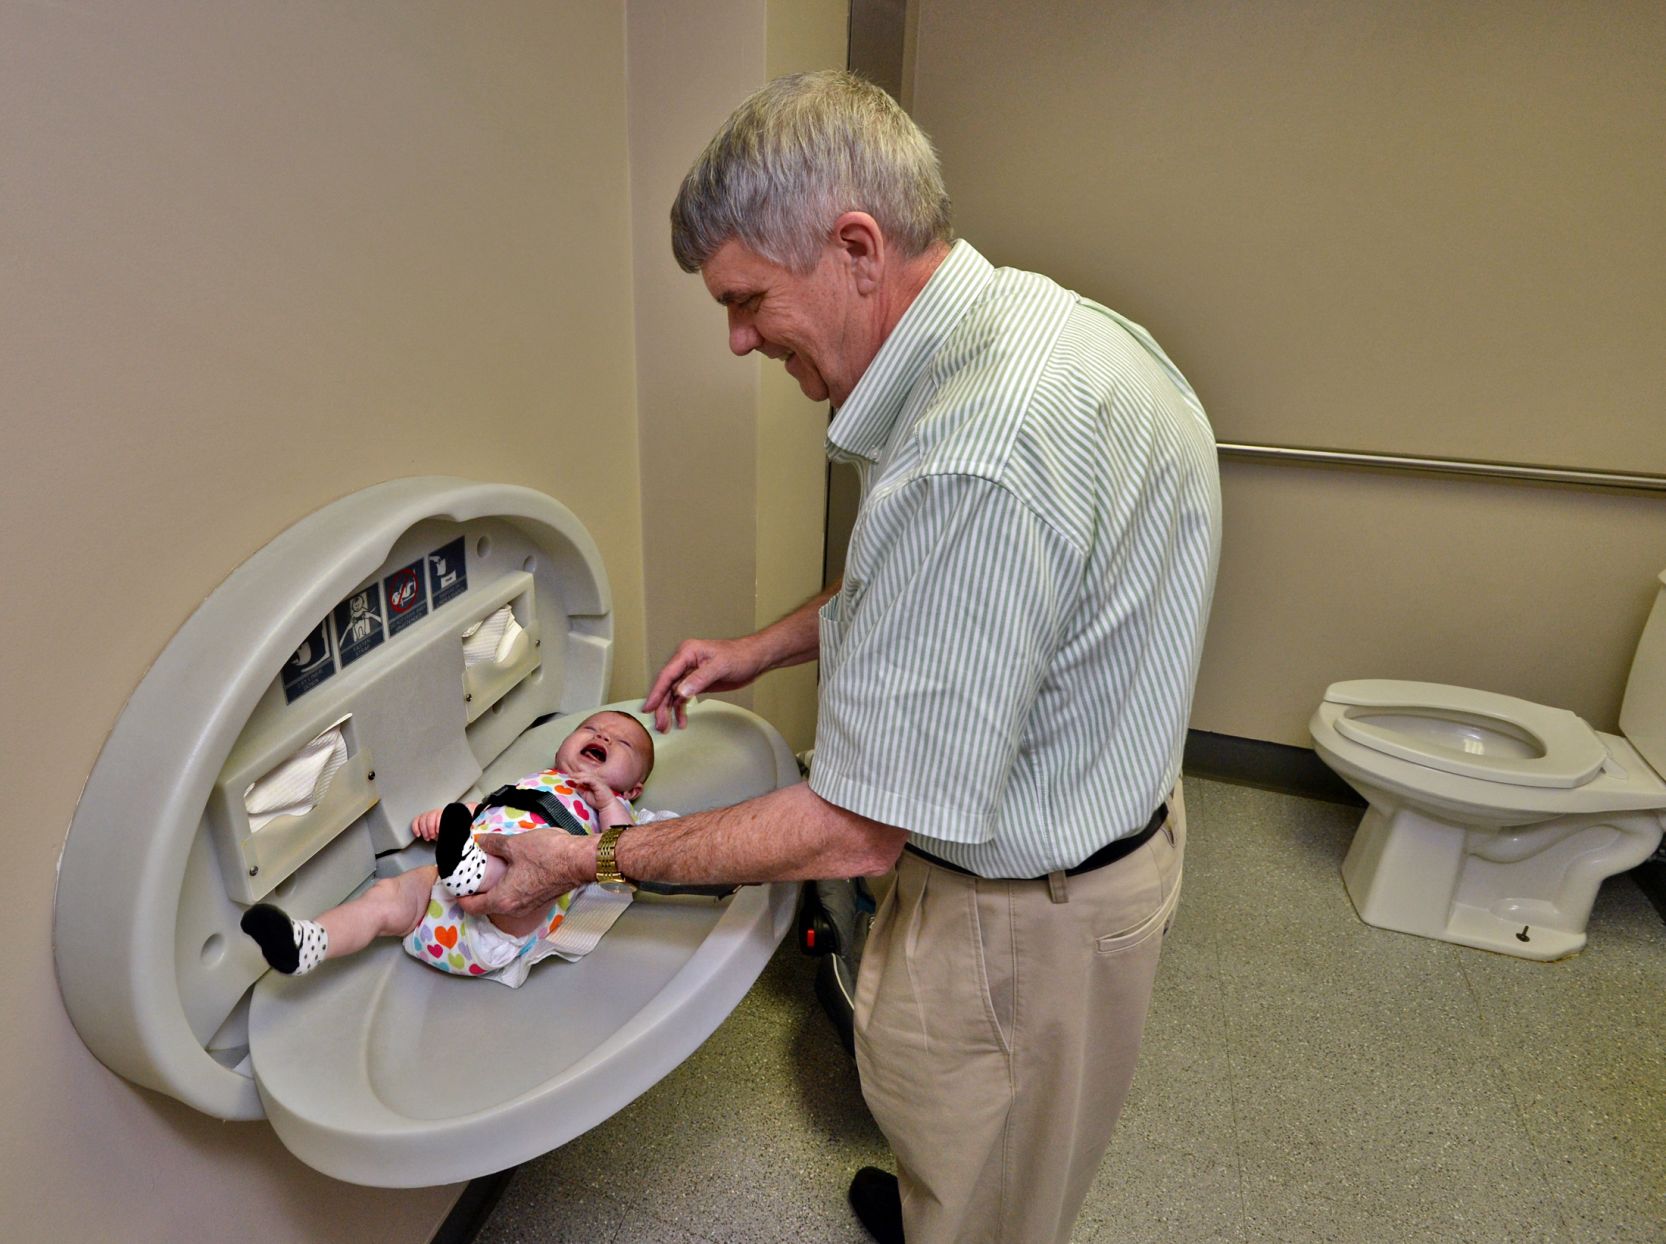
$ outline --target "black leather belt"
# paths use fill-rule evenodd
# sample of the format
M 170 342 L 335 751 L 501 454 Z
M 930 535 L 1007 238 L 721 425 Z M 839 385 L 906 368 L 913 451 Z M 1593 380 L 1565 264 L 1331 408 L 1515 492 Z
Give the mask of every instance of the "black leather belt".
M 1070 877 L 1098 869 L 1118 861 L 1144 845 L 1162 828 L 1169 816 L 1166 802 L 1158 807 L 1144 828 L 1133 835 L 1114 840 L 1074 866 L 1063 870 L 1065 876 Z M 904 849 L 938 866 L 964 875 L 987 879 L 961 866 L 940 858 L 909 842 Z M 1045 876 L 1033 880 L 1047 880 Z

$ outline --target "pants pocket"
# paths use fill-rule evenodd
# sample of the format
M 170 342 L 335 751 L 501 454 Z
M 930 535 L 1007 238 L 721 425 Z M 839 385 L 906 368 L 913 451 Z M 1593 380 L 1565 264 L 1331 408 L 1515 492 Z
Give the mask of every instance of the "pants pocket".
M 973 938 L 978 954 L 983 1001 L 994 1038 L 1003 1051 L 1010 1052 L 1015 1018 L 1017 978 L 1010 894 L 1003 886 L 990 891 L 978 886 L 970 896 Z
M 1101 957 L 1122 954 L 1140 945 L 1153 935 L 1162 931 L 1172 913 L 1174 893 L 1168 861 L 1175 849 L 1164 834 L 1160 832 L 1129 857 L 1113 866 L 1114 875 L 1108 879 L 1118 892 L 1111 897 L 1103 914 L 1114 922 L 1113 931 L 1097 935 L 1094 948 Z

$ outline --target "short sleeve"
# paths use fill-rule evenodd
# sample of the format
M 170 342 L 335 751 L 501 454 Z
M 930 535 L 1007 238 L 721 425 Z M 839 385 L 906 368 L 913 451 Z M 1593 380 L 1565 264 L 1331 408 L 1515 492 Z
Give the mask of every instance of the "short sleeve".
M 1081 575 L 1081 557 L 1055 529 L 999 484 L 970 475 L 930 475 L 909 482 L 867 501 L 852 538 L 843 587 L 822 611 L 821 682 L 816 748 L 810 783 L 819 796 L 846 810 L 932 838 L 973 844 L 993 837 L 993 822 Z

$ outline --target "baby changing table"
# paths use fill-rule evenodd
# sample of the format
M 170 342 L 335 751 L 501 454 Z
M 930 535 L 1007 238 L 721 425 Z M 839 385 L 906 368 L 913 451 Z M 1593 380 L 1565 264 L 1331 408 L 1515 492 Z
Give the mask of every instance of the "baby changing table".
M 613 622 L 606 576 L 595 544 L 568 509 L 532 489 L 426 477 L 375 485 L 301 520 L 239 567 L 188 619 L 133 694 L 95 764 L 63 850 L 54 919 L 54 954 L 66 1009 L 87 1047 L 114 1072 L 223 1120 L 268 1120 L 284 1143 L 307 1164 L 344 1181 L 392 1187 L 458 1182 L 502 1169 L 558 1146 L 622 1108 L 687 1057 L 740 1001 L 791 924 L 798 885 L 746 886 L 727 898 L 641 896 L 585 959 L 541 964 L 519 990 L 449 976 L 417 964 L 392 938 L 296 979 L 273 973 L 237 924 L 244 909 L 264 899 L 309 917 L 386 876 L 432 860 L 408 829 L 418 811 L 482 793 L 547 765 L 563 736 L 600 703 L 609 679 Z M 692 706 L 687 729 L 656 737 L 657 763 L 639 805 L 685 813 L 729 804 L 799 780 L 789 747 L 761 717 L 713 701 Z

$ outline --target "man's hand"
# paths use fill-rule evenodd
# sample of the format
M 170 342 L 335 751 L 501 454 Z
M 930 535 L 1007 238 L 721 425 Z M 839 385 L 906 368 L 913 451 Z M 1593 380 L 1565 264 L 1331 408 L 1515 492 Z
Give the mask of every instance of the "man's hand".
M 471 914 L 522 916 L 540 914 L 562 894 L 595 878 L 596 838 L 547 829 L 536 829 L 515 835 L 485 834 L 474 839 L 483 850 L 503 860 L 508 869 L 488 892 L 459 899 L 462 909 Z
M 662 733 L 668 731 L 673 715 L 679 728 L 686 726 L 686 702 L 701 692 L 734 690 L 748 685 L 769 667 L 753 635 L 740 639 L 718 640 L 692 639 L 684 641 L 659 673 L 643 705 L 643 711 L 654 713 L 656 728 Z
M 720 640 L 686 639 L 660 671 L 643 705 L 643 712 L 653 712 L 658 732 L 667 732 L 673 715 L 679 728 L 686 726 L 686 702 L 699 693 L 736 690 L 749 684 L 765 672 L 815 659 L 819 651 L 819 608 L 840 589 L 836 583 L 765 629 L 739 639 Z

